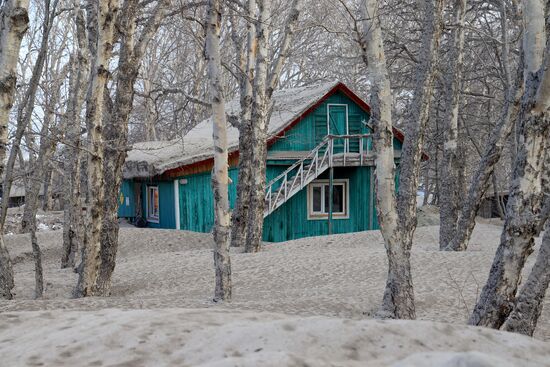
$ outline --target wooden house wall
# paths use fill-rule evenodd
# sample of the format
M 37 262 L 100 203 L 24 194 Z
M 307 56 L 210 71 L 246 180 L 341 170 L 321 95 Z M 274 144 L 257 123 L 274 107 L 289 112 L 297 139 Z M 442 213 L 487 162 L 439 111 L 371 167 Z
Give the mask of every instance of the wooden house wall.
M 149 227 L 153 228 L 176 229 L 175 214 L 175 202 L 173 181 L 154 181 L 141 183 L 142 197 L 142 210 L 145 218 L 147 214 L 146 201 L 146 191 L 148 186 L 158 186 L 159 194 L 159 219 L 158 223 L 148 222 Z
M 129 180 L 124 180 L 121 185 L 119 199 L 118 218 L 131 218 L 135 216 L 135 204 L 134 186 L 134 182 Z
M 308 220 L 307 195 L 307 189 L 303 189 L 265 219 L 263 237 L 264 241 L 277 242 L 306 237 L 328 234 L 328 219 Z M 374 207 L 371 207 L 371 187 L 372 167 L 334 168 L 334 179 L 349 179 L 349 219 L 333 219 L 332 234 L 362 231 L 378 228 Z M 318 178 L 328 180 L 328 171 Z
M 214 209 L 213 194 L 211 184 L 211 177 L 210 173 L 205 173 L 185 177 L 187 184 L 179 184 L 180 225 L 180 229 L 206 233 L 211 231 L 214 223 Z M 236 167 L 229 170 L 229 175 L 232 182 L 229 186 L 229 193 L 230 207 L 233 208 L 236 201 L 236 193 L 237 179 L 238 171 Z
M 365 134 L 371 131 L 362 121 L 368 122 L 369 118 L 368 114 L 350 99 L 342 93 L 338 92 L 328 98 L 311 113 L 304 117 L 300 122 L 287 132 L 279 139 L 275 143 L 269 147 L 269 151 L 309 151 L 316 147 L 327 134 L 327 108 L 328 104 L 348 104 L 348 121 L 350 134 Z
M 210 232 L 214 223 L 213 202 L 210 168 L 196 165 L 195 170 L 177 169 L 147 183 L 141 181 L 142 209 L 146 214 L 146 186 L 156 184 L 159 188 L 159 202 L 160 208 L 159 223 L 148 222 L 149 227 L 160 228 L 176 228 L 174 186 L 174 180 L 187 179 L 185 184 L 178 182 L 180 219 L 180 229 L 201 232 Z M 369 115 L 349 98 L 340 92 L 330 97 L 269 147 L 268 151 L 311 151 L 327 133 L 327 104 L 348 104 L 349 134 L 370 133 L 370 128 L 362 122 L 368 121 Z M 372 179 L 373 167 L 335 168 L 335 179 L 348 178 L 350 198 L 349 219 L 333 219 L 333 233 L 345 233 L 379 228 L 376 213 Z M 307 189 L 303 189 L 264 220 L 264 240 L 277 242 L 311 236 L 328 234 L 328 220 L 307 220 Z M 296 161 L 267 160 L 266 181 L 268 182 L 283 172 Z M 236 189 L 238 177 L 237 156 L 232 156 L 229 174 L 232 181 L 229 187 L 230 207 L 234 207 L 236 200 Z M 128 186 L 123 185 L 123 192 L 131 192 L 130 181 L 125 181 Z M 395 149 L 401 149 L 401 143 L 394 138 Z M 328 178 L 327 170 L 320 178 Z M 127 209 L 121 207 L 119 214 Z

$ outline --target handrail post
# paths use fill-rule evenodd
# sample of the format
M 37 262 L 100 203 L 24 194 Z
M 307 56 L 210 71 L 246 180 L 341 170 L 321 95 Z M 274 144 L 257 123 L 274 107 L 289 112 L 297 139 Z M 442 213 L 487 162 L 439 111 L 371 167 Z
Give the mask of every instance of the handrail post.
M 288 176 L 289 175 L 285 174 L 284 179 L 284 199 L 286 202 L 287 198 L 287 188 L 288 180 Z
M 346 152 L 349 141 L 349 139 L 350 138 L 346 137 L 344 139 L 344 144 L 343 161 L 343 165 L 346 166 Z
M 360 161 L 360 165 L 363 166 L 363 138 L 359 138 L 359 147 Z
M 304 188 L 304 165 L 302 162 L 302 170 L 300 172 L 300 190 Z
M 329 142 L 329 166 L 332 167 L 333 165 L 333 139 L 331 138 Z
M 319 151 L 317 151 L 315 157 L 315 175 L 318 176 L 318 165 L 319 165 L 318 163 Z
M 272 186 L 270 186 L 269 189 L 269 207 L 268 205 L 269 211 L 268 209 L 269 213 L 271 211 L 272 203 Z

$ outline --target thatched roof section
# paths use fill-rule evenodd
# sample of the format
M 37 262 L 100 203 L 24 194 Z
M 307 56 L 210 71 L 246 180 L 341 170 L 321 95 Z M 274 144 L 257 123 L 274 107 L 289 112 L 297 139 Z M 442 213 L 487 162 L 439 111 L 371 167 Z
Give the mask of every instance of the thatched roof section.
M 209 159 L 213 156 L 212 123 L 211 118 L 201 122 L 183 138 L 170 141 L 160 141 L 137 143 L 129 153 L 124 166 L 124 178 L 150 177 L 162 174 L 168 170 Z M 274 136 L 282 131 L 298 117 L 307 111 L 339 84 L 339 82 L 329 82 L 310 86 L 283 90 L 275 92 L 273 98 L 274 103 L 272 115 L 269 124 L 269 136 Z M 237 150 L 239 134 L 237 128 L 228 125 L 228 143 L 230 152 Z M 240 104 L 238 98 L 226 103 L 226 110 L 228 114 L 238 116 L 240 109 Z

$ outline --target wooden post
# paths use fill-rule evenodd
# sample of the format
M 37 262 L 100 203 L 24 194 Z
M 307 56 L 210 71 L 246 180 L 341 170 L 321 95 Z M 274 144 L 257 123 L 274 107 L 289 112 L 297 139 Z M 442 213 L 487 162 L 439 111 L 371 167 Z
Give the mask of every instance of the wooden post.
M 329 203 L 328 224 L 328 234 L 331 235 L 332 233 L 333 207 L 333 179 L 334 173 L 333 175 L 334 168 L 331 166 L 329 170 Z

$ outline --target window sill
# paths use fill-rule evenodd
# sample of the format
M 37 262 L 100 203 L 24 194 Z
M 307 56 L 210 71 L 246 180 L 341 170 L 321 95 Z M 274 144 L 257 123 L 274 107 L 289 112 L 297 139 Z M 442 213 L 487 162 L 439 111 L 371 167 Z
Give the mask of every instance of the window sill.
M 326 215 L 308 215 L 308 220 L 328 220 L 330 216 Z M 342 220 L 349 219 L 349 215 L 341 215 L 343 214 L 337 215 L 333 214 L 332 219 L 335 220 Z

